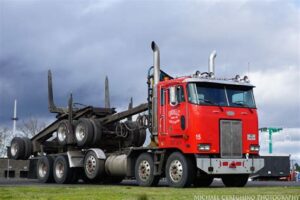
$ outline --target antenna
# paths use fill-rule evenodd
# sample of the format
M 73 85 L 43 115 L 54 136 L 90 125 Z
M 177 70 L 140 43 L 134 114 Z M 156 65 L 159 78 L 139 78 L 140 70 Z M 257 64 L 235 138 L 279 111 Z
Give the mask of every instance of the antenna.
M 16 123 L 18 119 L 17 116 L 17 101 L 15 98 L 14 103 L 14 114 L 12 119 L 13 121 L 13 132 L 12 133 L 13 137 L 15 137 L 16 131 Z

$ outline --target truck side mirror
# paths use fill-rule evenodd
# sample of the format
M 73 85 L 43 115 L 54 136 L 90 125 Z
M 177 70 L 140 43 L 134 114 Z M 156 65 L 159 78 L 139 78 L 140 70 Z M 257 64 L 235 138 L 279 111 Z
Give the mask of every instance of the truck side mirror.
M 176 88 L 177 87 L 174 86 L 170 87 L 170 105 L 173 106 L 174 106 L 178 105 L 178 101 L 176 92 Z

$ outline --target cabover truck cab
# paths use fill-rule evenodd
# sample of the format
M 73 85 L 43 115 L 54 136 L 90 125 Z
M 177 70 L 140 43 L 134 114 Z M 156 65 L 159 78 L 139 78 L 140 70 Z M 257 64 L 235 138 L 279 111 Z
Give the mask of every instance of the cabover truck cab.
M 147 103 L 134 107 L 131 102 L 127 111 L 118 112 L 108 106 L 104 108 L 95 108 L 90 106 L 79 109 L 74 109 L 71 94 L 68 109 L 59 108 L 54 105 L 52 89 L 52 80 L 50 71 L 48 76 L 49 88 L 49 111 L 57 114 L 57 120 L 31 139 L 25 138 L 14 138 L 9 149 L 10 157 L 17 159 L 30 159 L 30 168 L 31 174 L 42 182 L 73 183 L 81 179 L 86 182 L 92 182 L 113 183 L 122 181 L 125 177 L 136 179 L 138 184 L 142 186 L 156 186 L 161 178 L 166 178 L 168 185 L 174 187 L 201 186 L 209 186 L 215 178 L 221 178 L 225 186 L 235 186 L 240 187 L 245 185 L 250 174 L 254 174 L 264 166 L 264 160 L 259 155 L 258 117 L 253 92 L 253 87 L 246 76 L 242 79 L 238 76 L 231 79 L 215 78 L 214 61 L 217 52 L 212 53 L 209 60 L 209 71 L 201 73 L 198 71 L 193 75 L 176 78 L 172 77 L 160 69 L 160 54 L 158 46 L 153 42 L 151 46 L 154 54 L 154 64 L 148 72 L 148 94 Z M 149 146 L 144 146 L 147 128 L 151 134 L 151 142 Z M 105 105 L 110 105 L 108 98 L 108 80 L 106 80 L 105 95 Z M 132 116 L 139 114 L 134 122 Z

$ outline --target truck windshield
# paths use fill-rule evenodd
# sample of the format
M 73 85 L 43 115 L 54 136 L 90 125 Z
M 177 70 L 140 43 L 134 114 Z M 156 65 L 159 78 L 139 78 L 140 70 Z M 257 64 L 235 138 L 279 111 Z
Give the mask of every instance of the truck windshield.
M 253 96 L 252 87 L 244 86 L 221 85 L 217 84 L 197 83 L 188 83 L 188 98 L 189 102 L 194 103 L 192 104 L 206 105 L 229 106 L 234 107 L 246 107 L 255 108 L 255 104 Z

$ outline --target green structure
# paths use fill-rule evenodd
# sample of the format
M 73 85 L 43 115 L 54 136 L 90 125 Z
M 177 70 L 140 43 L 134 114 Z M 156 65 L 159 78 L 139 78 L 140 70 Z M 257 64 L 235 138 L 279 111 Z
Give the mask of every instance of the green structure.
M 262 132 L 268 132 L 269 134 L 269 154 L 272 154 L 272 136 L 274 133 L 284 130 L 281 128 L 269 128 L 266 127 L 258 129 Z

